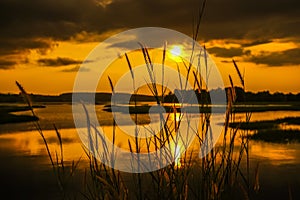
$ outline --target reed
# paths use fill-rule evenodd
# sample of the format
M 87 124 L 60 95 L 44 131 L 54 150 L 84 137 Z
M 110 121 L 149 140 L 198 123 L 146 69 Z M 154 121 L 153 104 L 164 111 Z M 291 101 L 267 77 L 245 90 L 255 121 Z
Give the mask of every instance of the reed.
M 57 128 L 55 124 L 53 124 L 53 127 L 57 137 L 59 146 L 59 154 L 57 150 L 54 151 L 54 153 L 50 150 L 49 144 L 38 119 L 37 121 L 33 121 L 35 127 L 39 134 L 42 139 L 45 146 L 48 157 L 50 160 L 51 166 L 57 180 L 58 186 L 61 193 L 61 196 L 65 199 L 66 197 L 67 199 L 70 194 L 68 192 L 69 183 L 70 183 L 73 176 L 78 166 L 81 159 L 81 157 L 75 162 L 74 160 L 71 164 L 67 164 L 65 160 L 64 161 L 63 152 L 63 142 L 60 131 Z M 17 81 L 16 80 L 16 84 L 19 89 L 22 96 L 30 109 L 33 116 L 38 118 L 38 117 L 34 111 L 34 107 L 30 98 L 28 94 L 22 85 Z
M 195 148 L 187 151 L 177 159 L 176 152 L 165 152 L 166 159 L 180 160 L 181 166 L 174 162 L 168 166 L 154 172 L 133 174 L 129 175 L 109 167 L 97 160 L 93 155 L 96 155 L 99 148 L 91 142 L 89 147 L 93 152 L 91 153 L 85 149 L 89 162 L 89 167 L 85 170 L 90 173 L 85 173 L 85 184 L 84 191 L 81 192 L 81 196 L 90 199 L 220 199 L 232 196 L 237 187 L 246 199 L 250 196 L 249 167 L 247 163 L 247 172 L 245 176 L 240 167 L 245 152 L 248 156 L 248 138 L 237 127 L 229 129 L 229 124 L 234 122 L 232 108 L 235 98 L 233 83 L 230 77 L 232 91 L 229 92 L 227 109 L 222 144 L 214 148 L 207 155 L 201 159 L 194 156 Z M 63 144 L 61 134 L 54 124 L 54 126 L 60 149 L 60 153 L 55 152 L 55 159 L 49 148 L 48 143 L 37 121 L 37 128 L 44 141 L 53 169 L 55 173 L 64 198 L 67 198 L 66 193 L 67 176 L 71 177 L 80 161 L 72 164 L 71 171 L 66 172 L 66 163 L 63 156 Z M 166 120 L 161 116 L 160 121 L 161 130 L 158 136 L 147 138 L 145 144 L 149 154 L 153 145 L 156 150 L 173 142 L 176 148 L 179 144 L 179 139 L 173 138 L 173 133 L 177 130 L 180 125 L 180 121 L 170 121 L 171 115 L 177 116 L 177 112 L 175 108 L 172 112 L 168 113 Z M 89 116 L 84 104 L 82 104 L 86 114 L 88 132 L 90 141 L 95 138 L 99 141 L 106 153 L 102 155 L 104 159 L 111 161 L 111 166 L 114 166 L 114 161 L 116 156 L 114 148 L 109 155 L 106 141 L 94 125 L 90 123 Z M 212 129 L 210 123 L 211 114 L 209 112 L 201 113 L 201 128 L 192 132 L 197 135 L 197 142 L 199 146 L 208 145 L 204 143 L 206 137 L 212 137 Z M 141 153 L 142 142 L 139 138 L 139 131 L 135 128 L 135 140 L 128 140 L 128 146 L 130 151 L 136 153 Z M 148 84 L 159 105 L 163 103 L 161 98 L 158 94 L 157 85 L 153 84 Z M 148 57 L 149 51 L 145 46 L 143 52 L 145 58 L 149 63 L 149 75 L 154 74 L 151 62 Z M 200 85 L 200 79 L 193 71 L 195 82 L 195 90 L 202 90 L 203 85 Z M 128 56 L 125 57 L 134 82 L 135 77 Z M 113 120 L 113 143 L 115 146 L 116 131 L 116 124 Z M 256 175 L 254 188 L 258 191 L 258 175 Z M 113 93 L 114 93 L 114 86 L 110 77 L 107 78 L 109 82 Z M 241 140 L 240 144 L 236 147 L 236 142 L 237 138 Z M 203 101 L 201 106 L 207 106 L 207 101 Z M 149 135 L 154 135 L 158 134 L 149 130 Z M 237 156 L 235 153 L 236 148 L 239 148 Z M 139 157 L 134 158 L 139 163 Z M 193 134 L 188 132 L 185 134 Z
M 235 60 L 233 58 L 232 61 L 236 70 L 236 71 L 238 75 L 243 88 L 244 90 L 245 88 L 245 84 L 244 77 L 241 73 L 238 66 L 237 65 Z
M 212 149 L 206 156 L 200 159 L 194 156 L 196 149 L 191 149 L 183 153 L 179 159 L 176 151 L 164 152 L 166 159 L 177 161 L 157 171 L 142 174 L 138 173 L 129 175 L 121 172 L 113 168 L 116 155 L 114 148 L 116 137 L 116 124 L 114 120 L 112 121 L 113 131 L 113 148 L 109 152 L 107 142 L 95 125 L 91 124 L 88 111 L 83 103 L 82 105 L 86 114 L 88 137 L 91 142 L 89 147 L 92 151 L 91 153 L 85 148 L 86 155 L 89 161 L 89 165 L 84 176 L 85 183 L 81 196 L 90 199 L 220 199 L 234 196 L 236 189 L 238 188 L 243 198 L 249 198 L 251 192 L 249 167 L 249 141 L 247 135 L 244 130 L 240 130 L 238 126 L 229 128 L 229 124 L 234 123 L 234 113 L 232 107 L 235 103 L 235 95 L 233 82 L 230 75 L 231 89 L 228 94 L 227 109 L 223 136 L 221 144 Z M 179 144 L 180 139 L 173 136 L 174 132 L 178 131 L 181 121 L 170 121 L 172 114 L 174 119 L 185 113 L 178 113 L 174 106 L 173 112 L 168 113 L 166 119 L 161 115 L 160 120 L 161 131 L 158 134 L 149 129 L 149 135 L 155 135 L 149 138 L 143 143 L 139 137 L 139 132 L 136 127 L 134 140 L 128 140 L 128 147 L 130 152 L 140 154 L 142 146 L 146 144 L 146 150 L 150 153 L 153 145 L 156 151 L 166 145 L 175 144 L 175 148 L 183 144 Z M 66 190 L 69 178 L 71 178 L 79 163 L 80 159 L 69 167 L 71 170 L 67 171 L 68 164 L 64 161 L 63 152 L 63 144 L 61 134 L 54 124 L 54 128 L 58 141 L 60 153 L 56 152 L 54 157 L 50 150 L 48 143 L 38 122 L 36 122 L 36 127 L 43 139 L 45 146 L 64 198 L 68 198 Z M 212 129 L 210 123 L 211 113 L 205 112 L 200 115 L 201 120 L 199 129 L 188 129 L 184 135 L 195 134 L 197 139 L 195 142 L 200 146 L 208 146 L 204 141 L 210 142 L 204 138 L 212 138 Z M 97 155 L 99 147 L 94 145 L 93 138 L 100 142 L 104 151 L 102 158 L 111 162 L 112 168 L 107 166 L 96 159 L 93 155 Z M 148 65 L 148 71 L 150 78 L 154 80 L 153 64 L 150 57 L 149 51 L 146 47 L 142 47 L 142 52 Z M 162 97 L 157 93 L 158 89 L 156 84 L 147 84 L 159 105 L 163 104 Z M 195 82 L 196 82 L 194 90 L 207 90 L 205 86 L 203 87 L 201 78 L 193 71 Z M 126 54 L 126 60 L 134 83 L 135 78 L 129 58 Z M 246 155 L 246 175 L 242 172 L 241 165 L 245 153 Z M 255 190 L 259 190 L 258 172 L 258 168 L 255 177 L 255 183 L 253 187 Z M 113 94 L 115 92 L 113 83 L 110 77 L 107 77 Z M 208 100 L 204 99 L 201 103 L 202 107 L 208 106 Z M 134 158 L 137 163 L 140 163 L 139 156 Z M 20 89 L 22 93 L 27 94 L 22 86 Z M 246 117 L 246 124 L 251 119 Z M 237 147 L 236 140 L 241 140 Z M 135 117 L 136 124 L 138 124 L 137 117 Z M 184 89 L 183 83 L 180 88 Z M 178 160 L 181 166 L 178 166 Z
M 212 128 L 210 122 L 212 113 L 208 112 L 200 113 L 200 125 L 195 129 L 191 128 L 191 123 L 183 135 L 196 134 L 195 142 L 197 149 L 190 149 L 179 156 L 176 150 L 181 145 L 187 147 L 187 144 L 181 144 L 182 138 L 174 137 L 174 133 L 179 130 L 183 113 L 178 113 L 174 105 L 173 112 L 169 112 L 165 119 L 161 113 L 159 123 L 161 128 L 158 134 L 149 129 L 148 134 L 153 136 L 142 141 L 139 137 L 139 132 L 136 127 L 134 140 L 128 140 L 128 148 L 130 152 L 139 154 L 143 147 L 149 154 L 153 149 L 157 150 L 173 143 L 175 150 L 161 153 L 156 152 L 158 158 L 163 156 L 168 160 L 176 160 L 169 165 L 158 170 L 146 173 L 134 173 L 130 174 L 118 171 L 113 167 L 117 155 L 114 148 L 116 139 L 116 122 L 112 120 L 112 149 L 109 150 L 107 142 L 95 125 L 90 122 L 89 114 L 84 104 L 82 104 L 86 116 L 88 137 L 91 142 L 89 148 L 92 152 L 84 148 L 89 162 L 84 174 L 84 186 L 78 198 L 93 199 L 206 199 L 208 200 L 234 198 L 237 194 L 239 198 L 250 199 L 251 193 L 249 154 L 249 139 L 247 131 L 240 130 L 238 126 L 229 128 L 229 124 L 235 123 L 233 106 L 236 98 L 232 79 L 230 75 L 231 90 L 228 94 L 227 108 L 223 136 L 220 143 L 216 146 L 205 156 L 199 159 L 197 152 L 201 147 L 208 148 L 210 140 L 204 140 L 213 137 Z M 70 171 L 66 170 L 69 164 L 64 161 L 63 152 L 63 142 L 61 134 L 58 129 L 54 126 L 60 149 L 60 153 L 55 153 L 55 159 L 49 148 L 47 141 L 38 122 L 36 122 L 36 127 L 42 137 L 55 174 L 62 192 L 62 197 L 67 199 L 66 185 L 78 166 L 80 159 L 69 167 Z M 208 92 L 207 84 L 209 80 L 209 73 L 207 55 L 204 47 L 204 52 L 200 52 L 199 56 L 204 56 L 204 67 L 199 60 L 196 72 L 192 70 L 192 65 L 184 63 L 187 76 L 185 84 L 180 82 L 180 88 L 185 90 L 189 79 L 189 74 L 193 73 L 194 85 L 194 90 Z M 163 105 L 166 91 L 163 87 L 160 95 L 154 71 L 154 65 L 148 49 L 145 45 L 140 44 L 142 53 L 147 69 L 150 82 L 147 84 L 158 105 Z M 203 17 L 206 0 L 204 0 L 200 9 L 195 30 L 193 34 L 194 39 L 197 40 L 200 27 L 200 22 Z M 135 92 L 135 78 L 133 67 L 127 54 L 124 55 L 131 75 Z M 110 161 L 111 167 L 106 166 L 93 155 L 99 155 L 99 142 L 102 146 L 104 153 L 100 155 L 103 160 Z M 164 69 L 167 47 L 165 43 L 163 50 L 162 61 L 162 86 L 164 82 Z M 232 60 L 244 90 L 245 86 L 244 79 L 235 61 Z M 207 95 L 199 102 L 202 108 L 208 108 L 209 100 Z M 32 109 L 32 105 L 28 98 L 24 89 L 17 81 L 16 83 L 23 95 L 27 96 L 25 100 Z M 253 187 L 256 192 L 259 188 L 258 166 L 255 175 L 255 183 Z M 240 166 L 246 153 L 246 176 Z M 108 75 L 108 80 L 113 94 L 115 93 L 113 81 Z M 246 113 L 246 124 L 250 121 L 251 113 Z M 203 70 L 206 74 L 206 81 L 199 75 Z M 135 156 L 134 162 L 140 163 L 140 156 Z M 137 113 L 135 113 L 135 123 L 138 124 Z M 178 73 L 180 81 L 180 68 L 178 67 Z M 176 118 L 179 114 L 179 120 L 170 120 Z M 194 51 L 192 51 L 191 60 L 193 59 Z M 93 139 L 97 141 L 94 146 Z M 135 110 L 137 105 L 135 100 Z M 138 165 L 138 169 L 143 166 Z M 35 112 L 31 109 L 34 116 Z

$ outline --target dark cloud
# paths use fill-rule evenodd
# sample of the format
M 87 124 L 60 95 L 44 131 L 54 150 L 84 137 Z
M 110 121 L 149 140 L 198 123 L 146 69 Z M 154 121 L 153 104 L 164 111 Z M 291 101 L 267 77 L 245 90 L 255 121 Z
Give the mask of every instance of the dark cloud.
M 272 40 L 268 39 L 269 40 L 265 40 L 259 39 L 261 40 L 253 40 L 252 42 L 241 44 L 242 47 L 249 47 L 263 44 L 267 44 L 272 42 Z
M 87 72 L 90 70 L 88 68 L 77 66 L 70 68 L 61 70 L 61 72 L 78 72 L 80 69 L 80 72 Z
M 16 68 L 17 65 L 22 64 L 28 64 L 29 62 L 29 61 L 26 56 L 22 56 L 15 54 L 17 55 L 5 55 L 0 56 L 0 70 L 7 70 Z
M 233 63 L 232 59 L 227 59 L 229 60 L 221 60 L 222 63 L 231 63 L 232 64 Z M 236 64 L 237 63 L 240 62 L 240 61 L 235 59 Z
M 57 67 L 61 66 L 65 66 L 75 64 L 81 64 L 82 62 L 83 61 L 76 60 L 69 58 L 58 57 L 54 59 L 50 59 L 46 58 L 37 60 L 38 64 L 42 65 L 43 66 Z
M 18 53 L 26 51 L 30 49 L 36 49 L 40 51 L 47 50 L 52 48 L 57 45 L 55 42 L 49 40 L 43 39 L 37 39 L 39 38 L 31 39 L 19 38 L 15 38 L 10 40 L 6 39 L 0 39 L 0 55 L 5 55 L 18 54 Z
M 53 44 L 49 43 L 49 40 L 65 40 L 76 39 L 75 36 L 81 33 L 87 33 L 102 34 L 110 31 L 149 26 L 155 26 L 168 28 L 176 30 L 192 36 L 193 22 L 196 19 L 197 13 L 201 4 L 201 0 L 154 0 L 150 1 L 132 0 L 40 0 L 0 0 L 0 36 L 1 40 L 0 53 L 11 54 L 29 49 L 42 49 L 41 52 L 46 48 L 51 48 Z M 251 41 L 248 45 L 254 45 L 258 43 L 270 41 L 275 38 L 299 38 L 300 34 L 300 1 L 296 0 L 266 0 L 262 1 L 258 0 L 247 1 L 231 0 L 222 1 L 218 0 L 208 0 L 203 21 L 200 30 L 200 37 L 202 40 L 223 39 L 247 39 Z M 103 38 L 99 37 L 94 37 L 94 39 L 99 40 L 105 39 L 108 35 Z M 87 34 L 83 37 L 89 37 L 89 34 Z
M 191 35 L 193 22 L 201 4 L 201 0 L 167 0 L 161 1 L 155 0 L 151 1 L 129 0 L 113 0 L 107 4 L 105 8 L 96 5 L 95 0 L 45 0 L 41 1 L 33 0 L 2 0 L 0 4 L 0 15 L 2 30 L 0 34 L 3 37 L 50 37 L 60 39 L 66 39 L 82 31 L 102 33 L 109 30 L 124 28 L 130 28 L 146 26 L 159 26 L 169 28 L 173 28 Z M 200 36 L 206 39 L 221 38 L 230 38 L 255 37 L 258 33 L 260 38 L 267 33 L 271 33 L 270 37 L 275 36 L 299 35 L 299 22 L 300 1 L 296 0 L 267 0 L 261 1 L 257 0 L 249 1 L 227 0 L 228 1 L 208 0 Z M 260 32 L 266 30 L 268 32 Z
M 300 50 L 299 48 L 296 48 L 292 49 L 280 52 L 271 52 L 273 53 L 267 52 L 263 52 L 259 55 L 253 55 L 247 58 L 246 61 L 251 62 L 253 62 L 257 64 L 262 64 L 270 66 L 283 66 L 300 65 Z
M 23 63 L 21 64 L 28 63 L 27 55 L 31 52 L 28 50 L 37 50 L 38 54 L 44 55 L 46 54 L 57 45 L 55 42 L 49 40 L 41 39 L 35 39 L 29 40 L 21 38 L 16 38 L 14 39 L 8 40 L 0 39 L 0 63 L 2 63 L 1 67 L 0 68 L 3 69 L 10 69 L 14 68 L 16 64 Z
M 14 69 L 16 64 L 18 64 L 16 62 L 7 60 L 0 60 L 0 70 Z
M 0 23 L 3 28 L 1 32 L 1 36 L 11 37 L 9 36 L 18 37 L 25 37 L 30 38 L 43 36 L 44 37 L 67 38 L 74 30 L 79 29 L 75 26 L 80 25 L 81 19 L 88 8 L 88 1 L 80 0 L 65 0 L 61 1 L 55 0 L 45 0 L 41 1 L 33 0 L 2 0 L 0 3 L 0 15 L 1 19 L 2 19 Z
M 214 55 L 218 57 L 229 58 L 231 58 L 237 56 L 249 55 L 250 53 L 250 51 L 248 50 L 243 50 L 243 48 L 227 48 L 215 47 L 211 47 L 213 48 L 209 48 L 208 51 L 209 53 Z
M 300 2 L 296 0 L 289 0 L 285 1 L 281 0 L 270 0 L 258 1 L 260 0 L 246 1 L 230 0 L 224 1 L 210 0 L 208 4 L 206 11 L 205 19 L 203 24 L 202 35 L 207 39 L 226 39 L 230 38 L 235 39 L 267 40 L 275 38 L 290 37 L 299 37 L 300 29 L 299 12 L 300 14 Z

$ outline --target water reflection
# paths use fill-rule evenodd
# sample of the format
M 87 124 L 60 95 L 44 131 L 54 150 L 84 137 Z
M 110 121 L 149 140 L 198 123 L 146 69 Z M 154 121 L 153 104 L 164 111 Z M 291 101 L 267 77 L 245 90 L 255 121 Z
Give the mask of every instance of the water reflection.
M 3 134 L 0 135 L 0 141 L 6 141 L 2 142 L 1 149 L 5 150 L 9 154 L 13 155 L 17 152 L 22 156 L 43 156 L 43 157 L 47 155 L 44 142 L 37 131 L 30 131 L 26 132 L 19 132 Z M 77 160 L 84 155 L 84 152 L 82 146 L 75 129 L 62 129 L 61 132 L 63 144 L 64 158 L 66 161 L 70 161 Z M 59 143 L 56 134 L 54 130 L 43 131 L 50 149 L 51 153 L 54 155 L 60 152 L 59 147 Z
M 273 165 L 300 164 L 300 143 L 280 144 L 270 143 L 255 141 L 251 141 L 250 146 L 250 155 L 252 159 L 267 162 Z M 1 149 L 5 150 L 9 155 L 18 152 L 20 156 L 46 156 L 45 146 L 42 139 L 39 135 L 37 131 L 29 131 L 27 132 L 19 132 L 3 134 L 0 135 Z M 75 129 L 62 129 L 60 131 L 62 135 L 64 155 L 64 159 L 67 161 L 77 160 L 81 157 L 86 158 L 84 150 L 81 142 Z M 49 145 L 50 151 L 54 154 L 59 151 L 59 145 L 56 134 L 54 130 L 43 131 Z M 116 139 L 116 144 L 121 147 L 129 151 L 128 143 L 127 141 L 128 135 L 117 129 L 115 133 L 119 136 Z M 172 146 L 173 154 L 175 157 L 176 163 L 179 167 L 181 165 L 180 161 L 181 147 L 179 143 L 177 146 Z M 106 133 L 112 132 L 112 127 L 105 125 L 104 129 Z M 199 148 L 199 143 L 193 143 L 192 149 L 196 152 Z M 109 139 L 112 139 L 112 134 L 107 134 Z M 239 139 L 238 137 L 235 143 L 239 144 Z M 219 144 L 223 141 L 220 138 Z M 133 138 L 131 142 L 134 142 Z
M 84 164 L 87 160 L 82 144 L 74 127 L 71 105 L 48 105 L 43 109 L 36 109 L 36 113 L 41 119 L 42 127 L 52 153 L 59 153 L 58 141 L 52 124 L 55 123 L 60 129 L 63 140 L 64 159 L 67 161 L 77 161 L 81 156 Z M 300 143 L 278 144 L 256 141 L 250 141 L 250 154 L 251 166 L 255 166 L 257 162 L 261 163 L 261 172 L 262 180 L 272 180 L 267 175 L 274 171 L 274 175 L 279 174 L 287 179 L 292 180 L 299 176 L 300 156 Z M 50 163 L 45 150 L 45 146 L 41 138 L 32 123 L 21 123 L 17 124 L 10 124 L 0 125 L 0 151 L 5 152 L 6 156 L 14 156 L 19 158 L 28 157 L 44 157 L 43 163 L 39 160 L 36 164 L 47 164 L 48 168 Z M 300 117 L 300 111 L 275 111 L 270 112 L 252 113 L 251 121 L 270 120 L 288 117 Z M 97 116 L 100 122 L 102 128 L 109 140 L 112 140 L 112 134 L 113 130 L 111 125 L 112 119 L 111 114 L 102 111 L 103 105 L 96 106 Z M 121 147 L 129 151 L 128 143 L 128 139 L 132 140 L 134 139 L 116 127 L 116 144 Z M 175 158 L 175 164 L 179 167 L 183 164 L 180 159 L 181 152 L 180 145 L 172 147 Z M 179 113 L 172 113 L 170 116 L 170 121 L 179 122 L 181 117 Z M 149 122 L 149 115 L 142 113 L 139 117 L 141 121 Z M 246 115 L 241 113 L 235 115 L 237 121 L 243 121 Z M 280 125 L 284 129 L 300 129 L 300 126 Z M 199 144 L 194 143 L 190 150 L 194 150 L 199 150 Z M 216 119 L 222 124 L 224 120 L 221 116 L 216 115 Z M 235 144 L 240 142 L 238 137 Z M 192 155 L 198 155 L 196 151 Z M 83 163 L 78 167 L 84 167 Z
M 252 113 L 251 117 L 251 121 L 257 121 L 268 120 L 272 120 L 289 117 L 299 117 L 300 115 L 300 111 L 268 111 L 264 112 L 256 112 Z M 237 114 L 236 113 L 236 118 L 241 120 L 245 120 L 245 114 L 241 113 Z
M 261 142 L 256 142 L 252 141 L 250 145 L 250 151 L 252 159 L 256 159 L 260 161 L 267 162 L 270 164 L 277 166 L 280 165 L 293 164 L 295 165 L 300 164 L 300 144 L 298 143 L 282 144 L 271 143 Z

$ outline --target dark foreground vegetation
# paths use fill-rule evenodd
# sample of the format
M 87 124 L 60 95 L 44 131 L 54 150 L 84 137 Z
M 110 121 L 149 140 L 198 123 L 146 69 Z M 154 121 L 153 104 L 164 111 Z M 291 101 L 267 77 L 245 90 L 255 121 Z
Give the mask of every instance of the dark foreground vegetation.
M 29 111 L 32 109 L 28 106 L 12 106 L 14 105 L 5 106 L 1 105 L 0 108 L 0 124 L 10 123 L 14 123 L 25 122 L 35 121 L 39 119 L 37 116 L 35 116 L 24 114 L 16 114 L 19 112 L 25 111 Z M 32 106 L 33 110 L 35 108 L 43 108 L 46 106 Z
M 300 117 L 285 117 L 287 118 L 283 118 L 274 120 L 267 120 L 248 122 L 247 123 L 243 122 L 238 123 L 236 122 L 230 123 L 229 126 L 233 128 L 238 128 L 244 130 L 249 130 L 254 131 L 254 133 L 249 135 L 249 138 L 253 140 L 259 140 L 267 142 L 283 143 L 296 142 L 300 142 L 300 128 L 299 130 L 300 122 Z M 294 127 L 294 128 L 290 128 L 290 127 Z

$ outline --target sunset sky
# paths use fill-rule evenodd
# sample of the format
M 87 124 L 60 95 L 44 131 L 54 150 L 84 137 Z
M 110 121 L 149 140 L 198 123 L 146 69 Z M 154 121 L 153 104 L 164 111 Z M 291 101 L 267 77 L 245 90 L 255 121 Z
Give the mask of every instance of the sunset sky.
M 72 91 L 74 80 L 79 67 L 96 45 L 114 34 L 133 28 L 153 26 L 173 29 L 188 35 L 192 36 L 194 22 L 197 18 L 197 14 L 202 2 L 197 0 L 75 0 L 0 0 L 0 22 L 1 26 L 0 37 L 0 93 L 14 93 L 18 92 L 15 81 L 19 81 L 30 93 L 49 94 L 58 94 Z M 235 59 L 242 71 L 245 71 L 246 90 L 259 91 L 268 90 L 272 92 L 296 93 L 300 92 L 300 0 L 254 0 L 250 1 L 228 0 L 208 0 L 203 20 L 200 28 L 199 43 L 206 46 L 208 52 L 214 60 L 222 74 L 226 85 L 228 74 L 232 74 L 235 82 L 239 84 L 238 79 L 231 61 Z

